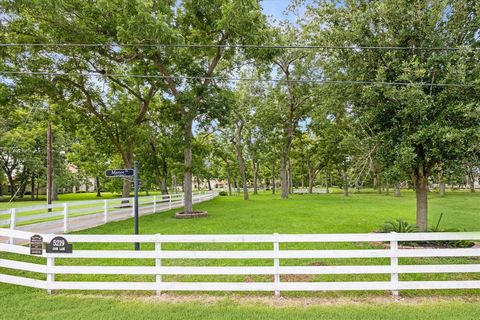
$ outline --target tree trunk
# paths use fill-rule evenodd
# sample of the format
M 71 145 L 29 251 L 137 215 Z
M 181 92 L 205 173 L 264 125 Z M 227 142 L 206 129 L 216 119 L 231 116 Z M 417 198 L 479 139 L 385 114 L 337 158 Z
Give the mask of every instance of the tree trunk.
M 275 166 L 276 165 L 272 164 L 272 194 L 275 194 L 276 193 L 276 189 L 275 172 Z
M 165 176 L 162 176 L 160 180 L 160 190 L 162 195 L 168 195 L 167 181 Z
M 416 224 L 420 231 L 427 231 L 428 223 L 428 178 L 426 173 L 424 169 L 421 167 L 414 171 L 412 179 L 416 192 Z
M 230 163 L 226 162 L 226 175 L 228 187 L 228 193 L 230 197 L 232 195 L 231 180 L 230 173 L 229 164 Z
M 15 184 L 12 172 L 6 172 L 7 178 L 10 185 L 10 191 L 12 200 L 15 195 L 16 191 Z
M 377 175 L 377 179 L 378 193 L 381 194 L 382 194 L 382 188 L 381 179 L 379 175 Z
M 207 179 L 208 189 L 210 192 L 212 189 L 210 179 Z
M 168 194 L 167 181 L 168 170 L 167 169 L 167 164 L 164 156 L 163 158 L 162 156 L 161 163 L 159 163 L 156 146 L 153 140 L 150 141 L 150 146 L 152 153 L 152 162 L 153 164 L 156 183 L 160 189 L 162 195 L 164 195 Z M 173 186 L 172 189 L 173 191 Z
M 172 193 L 176 193 L 177 189 L 176 177 L 173 173 L 172 175 L 171 180 L 171 187 Z
M 386 179 L 385 186 L 386 191 L 386 195 L 389 195 L 390 187 L 388 179 Z
M 238 181 L 238 177 L 236 175 L 235 179 L 234 183 L 235 181 L 235 185 L 236 191 L 238 193 L 240 193 L 240 185 Z
M 444 196 L 445 196 L 446 187 L 445 182 L 440 182 L 439 185 L 439 195 L 443 197 Z
M 30 184 L 31 183 L 30 187 L 31 191 L 30 190 L 31 195 L 31 199 L 34 199 L 35 195 L 35 173 L 32 173 L 31 178 Z M 0 191 L 0 197 L 1 195 L 1 190 Z M 1 188 L 1 185 L 0 187 Z
M 288 155 L 286 151 L 281 152 L 280 166 L 281 164 L 280 169 L 281 189 L 281 198 L 284 199 L 288 199 L 289 190 L 288 179 Z
M 474 174 L 472 169 L 470 169 L 468 175 L 468 182 L 470 190 L 471 193 L 475 192 L 475 179 Z
M 395 182 L 394 185 L 394 195 L 395 197 L 399 197 L 401 196 L 400 191 L 400 186 L 399 182 Z
M 53 181 L 53 185 L 52 200 L 54 201 L 58 201 L 58 187 L 55 182 L 56 181 Z
M 243 199 L 245 200 L 249 200 L 249 198 L 247 184 L 246 170 L 242 152 L 241 148 L 237 140 L 235 144 L 234 145 L 241 175 L 243 191 Z
M 100 180 L 98 176 L 96 178 L 96 195 L 97 197 L 101 197 L 101 193 L 100 188 L 101 188 L 100 184 Z
M 442 166 L 439 173 L 439 196 L 441 196 L 441 197 L 445 196 L 445 184 L 443 168 Z
M 128 179 L 123 179 L 122 196 L 122 198 L 129 198 L 130 196 L 131 185 L 131 181 L 127 180 Z M 124 164 L 125 168 L 130 169 L 132 168 L 132 163 L 127 161 L 129 160 L 128 159 L 124 159 Z M 123 200 L 122 203 L 129 203 L 129 200 Z
M 312 169 L 313 168 L 308 168 L 308 193 L 311 194 L 313 193 L 314 175 L 314 173 Z
M 184 182 L 183 186 L 184 196 L 184 212 L 189 213 L 193 211 L 192 194 L 192 154 L 191 145 L 193 137 L 192 128 L 192 120 L 187 120 L 184 129 L 185 140 L 184 153 Z
M 233 143 L 240 171 L 242 181 L 243 193 L 243 200 L 249 200 L 247 184 L 246 168 L 243 156 L 242 143 L 242 132 L 244 124 L 244 120 L 240 117 L 239 121 L 236 125 L 235 136 L 231 140 L 232 144 Z
M 358 180 L 358 178 L 355 182 L 355 193 L 360 193 L 360 188 L 361 190 L 360 184 Z
M 256 195 L 258 194 L 258 163 L 256 163 L 253 161 L 252 160 L 253 178 L 253 194 Z
M 326 194 L 329 194 L 329 176 L 328 171 L 325 171 L 325 180 L 326 190 Z
M 294 189 L 293 180 L 293 175 L 291 163 L 290 158 L 288 161 L 288 179 L 289 193 L 292 194 L 293 194 L 293 187 Z
M 23 199 L 26 189 L 29 177 L 29 174 L 24 172 L 22 172 L 21 177 L 21 182 L 19 188 L 18 197 Z
M 343 190 L 344 196 L 348 197 L 349 195 L 348 174 L 346 169 L 345 168 L 342 172 L 343 182 Z

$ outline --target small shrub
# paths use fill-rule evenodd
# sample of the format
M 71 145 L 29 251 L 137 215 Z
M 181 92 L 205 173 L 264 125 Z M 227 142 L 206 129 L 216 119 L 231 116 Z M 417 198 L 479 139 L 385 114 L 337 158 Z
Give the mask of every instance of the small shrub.
M 414 241 L 402 242 L 399 244 L 410 246 L 429 246 L 433 247 L 456 248 L 468 248 L 473 246 L 476 244 L 474 242 L 466 240 L 439 240 L 437 241 Z M 380 230 L 380 232 L 385 233 L 393 232 L 400 233 L 409 233 L 418 232 L 417 227 L 401 219 L 387 221 Z M 443 217 L 443 213 L 442 212 L 439 218 L 435 227 L 429 229 L 428 232 L 459 232 L 462 230 L 450 228 L 440 228 L 440 223 Z
M 229 194 L 225 191 L 220 191 L 219 194 L 219 196 L 226 196 Z
M 385 223 L 380 230 L 380 232 L 385 233 L 391 232 L 404 233 L 409 233 L 416 232 L 417 230 L 416 226 L 415 226 L 411 224 L 406 221 L 399 219 L 395 219 L 397 220 L 392 220 L 385 222 Z

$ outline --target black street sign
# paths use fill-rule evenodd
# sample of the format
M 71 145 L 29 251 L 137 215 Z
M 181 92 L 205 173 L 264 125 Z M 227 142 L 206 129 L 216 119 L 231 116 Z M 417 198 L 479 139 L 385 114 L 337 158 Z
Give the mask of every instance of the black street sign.
M 43 238 L 39 235 L 33 235 L 30 239 L 30 254 L 33 255 L 42 255 L 43 253 Z
M 143 182 L 140 182 L 138 178 L 138 161 L 134 161 L 134 169 L 124 169 L 106 170 L 105 175 L 108 177 L 120 177 L 124 178 L 128 177 L 133 176 L 134 188 L 134 218 L 135 234 L 137 235 L 139 234 L 138 203 L 138 192 L 139 186 L 143 185 Z M 135 250 L 140 250 L 140 244 L 137 242 L 135 242 L 134 245 Z M 48 246 L 47 251 L 48 253 Z
M 48 253 L 72 253 L 72 244 L 69 244 L 67 240 L 63 237 L 57 236 L 52 239 L 50 243 L 47 244 L 46 251 Z
M 125 177 L 134 176 L 134 170 L 132 169 L 113 169 L 111 170 L 106 170 L 105 174 L 107 178 L 108 177 Z

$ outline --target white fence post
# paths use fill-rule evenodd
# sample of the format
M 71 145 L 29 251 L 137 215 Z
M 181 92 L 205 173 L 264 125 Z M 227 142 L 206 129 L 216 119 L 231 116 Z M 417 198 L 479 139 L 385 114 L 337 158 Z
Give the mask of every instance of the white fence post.
M 392 298 L 397 299 L 399 295 L 398 286 L 399 282 L 398 267 L 398 242 L 395 236 L 397 234 L 394 232 L 391 233 L 392 238 L 390 242 L 390 246 L 391 256 L 390 260 L 391 270 Z
M 50 295 L 52 292 L 52 288 L 51 290 L 52 285 L 55 280 L 55 275 L 53 271 L 52 272 L 52 267 L 56 266 L 55 265 L 55 262 L 54 257 L 47 257 L 47 291 Z
M 160 234 L 156 234 L 155 238 L 155 254 L 156 252 L 155 266 L 159 269 L 162 265 L 160 256 L 161 250 L 161 245 Z M 157 268 L 156 280 L 157 288 L 156 293 L 157 297 L 161 295 L 160 285 L 162 282 L 162 276 L 158 269 Z
M 13 230 L 15 229 L 16 225 L 16 208 L 11 208 L 10 223 L 10 229 Z M 12 236 L 9 241 L 10 241 L 10 244 L 14 244 L 14 239 Z
M 169 210 L 173 209 L 172 208 L 172 195 L 170 194 L 168 195 L 169 199 Z
M 153 196 L 153 212 L 154 214 L 157 210 L 157 197 L 155 196 Z
M 104 201 L 104 223 L 107 223 L 108 221 L 108 203 L 106 199 Z
M 132 217 L 135 217 L 135 198 L 132 198 Z
M 280 297 L 280 289 L 279 291 L 280 278 L 279 269 L 280 265 L 278 256 L 279 250 L 278 233 L 274 233 L 274 240 L 273 247 L 276 258 L 274 258 L 274 265 L 275 273 L 274 275 L 275 297 L 278 298 Z
M 68 231 L 68 204 L 66 203 L 64 203 L 64 220 L 63 218 L 64 222 L 64 226 L 63 228 L 64 233 L 67 233 Z
M 184 194 L 182 192 L 181 197 L 181 203 L 183 207 L 185 204 L 184 198 Z

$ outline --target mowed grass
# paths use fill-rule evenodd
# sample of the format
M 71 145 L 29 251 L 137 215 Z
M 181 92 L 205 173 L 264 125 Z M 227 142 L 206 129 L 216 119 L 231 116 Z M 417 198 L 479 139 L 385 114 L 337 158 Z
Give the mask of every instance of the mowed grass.
M 279 302 L 276 306 L 252 300 L 248 302 L 242 302 L 234 297 L 202 302 L 199 298 L 190 301 L 183 299 L 151 299 L 143 300 L 132 297 L 115 298 L 97 295 L 62 295 L 56 294 L 49 296 L 41 291 L 22 288 L 11 290 L 0 284 L 1 304 L 0 319 L 5 320 L 30 319 L 43 320 L 57 319 L 74 320 L 79 319 L 126 320 L 158 319 L 167 320 L 201 319 L 208 320 L 217 320 L 221 319 L 236 320 L 289 320 L 293 319 L 312 320 L 340 319 L 353 320 L 363 319 L 374 320 L 445 320 L 449 319 L 462 320 L 477 320 L 480 316 L 480 300 L 464 301 L 457 299 L 450 301 L 446 301 L 398 302 L 387 301 L 370 303 L 348 302 L 323 301 L 292 304 Z
M 194 234 L 235 233 L 328 233 L 354 233 L 371 232 L 378 229 L 386 220 L 395 219 L 403 219 L 415 224 L 415 196 L 413 191 L 404 191 L 401 198 L 374 193 L 351 194 L 348 198 L 339 193 L 315 195 L 293 195 L 287 200 L 280 199 L 278 195 L 273 195 L 266 193 L 251 197 L 249 201 L 244 201 L 240 196 L 232 197 L 218 197 L 212 201 L 196 205 L 196 209 L 209 211 L 210 218 L 206 219 L 184 220 L 172 220 L 172 213 L 163 213 L 159 215 L 144 217 L 145 223 L 141 226 L 142 233 Z M 465 229 L 469 231 L 480 230 L 480 193 L 453 192 L 444 197 L 440 197 L 436 194 L 432 193 L 429 198 L 430 213 L 429 218 L 430 225 L 436 224 L 440 214 L 444 213 L 441 223 L 442 227 Z M 120 230 L 129 230 L 126 226 L 107 225 L 96 229 L 95 232 L 103 232 L 105 228 L 114 228 Z
M 195 234 L 204 233 L 325 233 L 370 232 L 377 229 L 387 220 L 400 218 L 415 223 L 415 193 L 410 190 L 402 192 L 402 197 L 396 198 L 391 195 L 380 194 L 373 192 L 351 193 L 349 197 L 344 197 L 338 189 L 333 194 L 293 195 L 286 201 L 268 192 L 262 192 L 257 196 L 250 195 L 250 201 L 244 201 L 241 196 L 221 197 L 209 202 L 196 205 L 196 209 L 209 211 L 212 219 L 188 220 L 179 222 L 171 219 L 173 213 L 164 213 L 146 218 L 148 230 L 142 227 L 142 233 L 191 233 Z M 440 214 L 444 213 L 440 227 L 456 228 L 471 231 L 480 230 L 480 193 L 459 191 L 448 193 L 444 198 L 435 193 L 429 194 L 429 223 L 432 227 L 438 220 Z M 94 193 L 60 194 L 57 203 L 70 202 L 84 200 L 112 199 L 119 196 L 111 193 L 102 193 L 102 198 L 97 198 Z M 15 207 L 33 206 L 45 204 L 41 201 L 17 201 L 12 203 L 0 202 L 0 210 Z M 120 232 L 127 228 L 122 225 L 113 224 L 104 227 L 115 227 Z M 167 226 L 159 222 L 163 219 L 170 222 Z M 92 232 L 102 232 L 103 226 Z M 158 194 L 151 191 L 150 195 Z M 6 213 L 3 218 L 9 218 Z
M 189 302 L 189 294 L 177 293 L 180 303 L 155 299 L 152 292 L 125 293 L 117 292 L 82 292 L 78 294 L 62 291 L 50 296 L 41 290 L 0 284 L 0 319 L 50 319 L 56 317 L 68 319 L 100 318 L 105 319 L 246 319 L 477 319 L 480 315 L 480 290 L 419 291 L 401 292 L 402 296 L 411 299 L 422 297 L 442 296 L 448 300 L 414 303 L 353 303 L 358 299 L 372 299 L 389 297 L 389 292 L 281 293 L 287 299 L 304 299 L 320 297 L 332 300 L 326 305 L 313 304 L 308 306 L 290 305 L 275 307 L 255 302 L 239 303 L 232 293 L 207 293 L 200 295 L 208 298 L 213 295 L 217 300 L 206 304 L 199 302 Z M 340 194 L 318 195 L 294 195 L 288 200 L 282 200 L 268 193 L 252 196 L 250 201 L 243 201 L 240 196 L 230 197 L 219 197 L 211 201 L 195 205 L 195 209 L 209 211 L 209 217 L 201 219 L 177 220 L 173 218 L 175 210 L 142 217 L 140 221 L 140 233 L 145 234 L 254 234 L 283 233 L 360 233 L 376 231 L 386 220 L 400 218 L 415 223 L 415 198 L 413 192 L 404 192 L 401 198 L 374 193 L 353 194 L 347 198 Z M 442 227 L 474 231 L 480 230 L 480 193 L 450 192 L 445 198 L 433 193 L 429 196 L 430 212 L 430 225 L 434 225 L 443 211 Z M 296 259 L 280 261 L 282 265 L 352 265 L 389 264 L 388 259 Z M 206 249 L 225 250 L 271 249 L 271 244 L 165 244 L 161 247 L 166 250 L 178 249 L 201 250 Z M 152 259 L 125 260 L 113 259 L 57 259 L 56 265 L 154 265 Z M 218 265 L 272 265 L 272 260 L 162 260 L 162 265 Z M 322 275 L 285 279 L 281 281 L 385 281 L 389 279 L 389 275 Z M 271 281 L 269 276 L 173 276 L 164 276 L 164 281 Z M 154 281 L 153 276 L 111 276 L 57 275 L 56 280 L 99 281 Z M 133 230 L 133 220 L 125 220 L 82 231 L 83 234 L 130 234 Z M 376 244 L 345 243 L 341 244 L 282 244 L 281 249 L 339 248 L 379 248 Z M 480 280 L 480 274 L 446 274 L 418 275 L 401 275 L 401 280 L 471 279 Z M 421 263 L 480 263 L 479 258 L 400 259 L 400 264 Z M 131 249 L 132 244 L 74 244 L 74 249 Z M 17 260 L 45 263 L 43 258 L 22 257 L 14 255 L 0 255 Z M 0 268 L 1 273 L 16 274 L 43 279 L 42 275 L 25 272 L 20 273 Z M 242 297 L 269 297 L 272 293 L 243 293 Z M 336 299 L 347 297 L 351 302 L 335 304 Z M 142 250 L 153 250 L 152 244 L 143 244 Z

